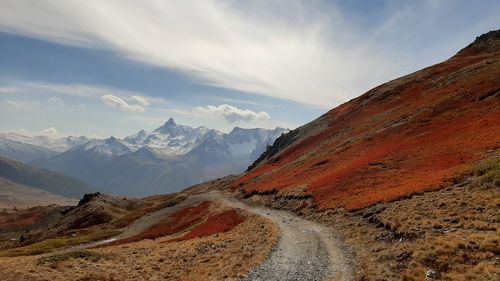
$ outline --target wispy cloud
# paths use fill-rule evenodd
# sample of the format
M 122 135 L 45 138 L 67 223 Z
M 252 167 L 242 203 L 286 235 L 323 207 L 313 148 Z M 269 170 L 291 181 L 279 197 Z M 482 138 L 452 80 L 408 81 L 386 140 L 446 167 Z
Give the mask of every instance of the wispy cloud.
M 50 127 L 41 131 L 40 132 L 41 136 L 42 135 L 54 136 L 58 134 L 58 130 L 54 127 Z
M 21 91 L 22 90 L 17 87 L 7 86 L 0 86 L 0 94 L 9 94 L 16 93 Z
M 64 102 L 60 98 L 56 97 L 50 97 L 47 101 L 51 104 L 59 106 L 64 106 Z
M 383 20 L 367 30 L 347 20 L 341 12 L 340 5 L 334 1 L 328 4 L 320 1 L 261 1 L 249 2 L 205 0 L 164 1 L 146 0 L 140 1 L 124 0 L 91 1 L 69 0 L 62 1 L 42 0 L 2 1 L 0 30 L 36 37 L 60 43 L 86 47 L 109 49 L 125 57 L 142 62 L 182 71 L 208 84 L 325 107 L 330 107 L 355 96 L 377 84 L 413 69 L 409 64 L 420 65 L 418 58 L 410 61 L 404 49 L 419 42 L 415 34 L 424 34 L 442 25 L 437 22 L 447 14 L 454 1 L 420 1 L 416 4 L 400 3 L 392 5 Z M 481 21 L 493 22 L 491 13 L 482 15 Z M 79 92 L 89 93 L 89 89 L 82 88 Z M 421 21 L 422 15 L 426 15 L 426 21 Z
M 4 103 L 9 107 L 15 110 L 24 111 L 29 111 L 32 107 L 33 103 L 22 101 L 5 100 Z
M 266 112 L 262 111 L 258 112 L 255 112 L 251 110 L 246 109 L 242 109 L 226 104 L 217 106 L 209 105 L 205 107 L 197 107 L 196 110 L 202 113 L 222 118 L 226 120 L 231 123 L 238 122 L 238 121 L 247 122 L 259 120 L 270 120 L 270 115 Z
M 6 92 L 25 93 L 54 94 L 82 97 L 91 98 L 99 98 L 105 95 L 110 94 L 123 97 L 131 98 L 135 96 L 134 99 L 141 98 L 141 94 L 137 92 L 119 89 L 113 87 L 102 85 L 72 84 L 61 84 L 27 81 L 10 81 L 11 86 L 0 87 L 0 90 L 4 88 Z
M 11 82 L 16 86 L 0 87 L 0 94 L 3 88 L 5 93 L 23 93 L 52 94 L 72 96 L 94 99 L 99 99 L 109 106 L 116 107 L 124 111 L 133 112 L 144 112 L 146 107 L 151 105 L 151 100 L 161 104 L 165 103 L 164 99 L 156 97 L 151 98 L 144 96 L 140 93 L 132 91 L 124 90 L 102 85 L 70 84 L 57 84 L 40 82 L 24 81 L 16 81 Z M 30 103 L 22 102 L 7 101 L 6 103 L 12 107 L 28 109 Z M 60 97 L 49 97 L 47 100 L 48 103 L 55 105 L 63 106 L 64 103 Z
M 105 95 L 101 97 L 101 99 L 106 106 L 117 108 L 123 111 L 130 112 L 145 112 L 145 110 L 143 106 L 145 103 L 150 104 L 144 99 L 138 99 L 141 101 L 139 102 L 135 99 L 131 99 L 134 101 L 140 103 L 138 104 L 131 104 L 122 98 L 119 97 L 114 95 Z

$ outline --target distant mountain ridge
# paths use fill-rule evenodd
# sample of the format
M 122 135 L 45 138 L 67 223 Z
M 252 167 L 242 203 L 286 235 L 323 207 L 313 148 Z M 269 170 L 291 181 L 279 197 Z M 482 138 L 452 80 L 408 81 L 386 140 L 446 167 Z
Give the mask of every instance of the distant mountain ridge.
M 44 169 L 36 168 L 4 157 L 0 157 L 0 178 L 6 179 L 12 182 L 25 186 L 46 191 L 50 193 L 60 195 L 69 198 L 73 198 L 77 199 L 82 197 L 86 193 L 94 192 L 95 188 L 75 178 L 63 175 Z
M 42 137 L 27 137 L 16 134 L 2 134 L 0 140 L 0 149 L 4 146 L 10 149 L 0 150 L 0 155 L 7 155 L 33 165 L 78 178 L 100 188 L 101 191 L 119 194 L 138 196 L 176 191 L 193 184 L 234 173 L 242 173 L 276 138 L 289 131 L 283 128 L 267 129 L 247 129 L 236 127 L 228 134 L 202 126 L 196 128 L 177 124 L 171 117 L 161 126 L 151 132 L 143 130 L 122 139 L 112 137 L 105 139 L 92 139 L 85 137 L 69 137 L 58 139 Z M 33 150 L 33 145 L 36 150 L 27 157 L 19 157 Z M 17 146 L 10 145 L 14 141 Z

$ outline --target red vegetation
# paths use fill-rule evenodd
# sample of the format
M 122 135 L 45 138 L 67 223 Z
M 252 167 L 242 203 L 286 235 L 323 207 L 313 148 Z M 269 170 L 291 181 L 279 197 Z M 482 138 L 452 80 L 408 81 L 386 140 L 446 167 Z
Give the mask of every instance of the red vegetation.
M 189 240 L 194 238 L 207 236 L 219 233 L 226 232 L 232 229 L 244 221 L 244 218 L 239 215 L 237 211 L 233 210 L 229 210 L 222 213 L 210 216 L 206 221 L 200 224 L 195 226 L 191 231 L 181 237 L 171 240 L 172 241 L 180 241 Z
M 500 148 L 500 40 L 496 39 L 485 48 L 478 49 L 473 46 L 444 62 L 377 87 L 363 95 L 328 112 L 325 129 L 286 148 L 280 153 L 243 175 L 237 181 L 235 186 L 243 186 L 243 191 L 289 190 L 306 186 L 321 208 L 343 207 L 349 209 L 362 208 L 380 201 L 391 200 L 413 193 L 438 188 L 456 175 L 469 169 L 471 164 L 481 159 L 486 152 Z M 325 122 L 323 118 L 312 122 Z
M 141 233 L 131 237 L 112 242 L 105 246 L 116 245 L 120 245 L 122 244 L 140 241 L 144 239 L 155 239 L 162 236 L 174 234 L 183 231 L 192 226 L 201 222 L 207 214 L 210 202 L 206 201 L 194 207 L 188 207 L 180 210 L 171 215 L 166 219 Z

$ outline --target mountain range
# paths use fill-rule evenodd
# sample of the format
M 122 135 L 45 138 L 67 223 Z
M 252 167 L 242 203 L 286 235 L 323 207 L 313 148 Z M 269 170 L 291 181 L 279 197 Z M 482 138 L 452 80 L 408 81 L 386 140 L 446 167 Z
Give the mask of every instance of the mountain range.
M 104 139 L 93 139 L 86 137 L 67 137 L 56 139 L 43 136 L 30 137 L 11 133 L 0 135 L 0 155 L 32 165 L 75 177 L 97 187 L 103 192 L 134 196 L 142 196 L 158 193 L 175 192 L 185 187 L 211 179 L 244 171 L 276 138 L 289 131 L 283 128 L 269 129 L 245 129 L 236 127 L 228 134 L 202 126 L 196 128 L 178 124 L 171 118 L 161 126 L 151 132 L 143 130 L 122 139 L 111 137 Z

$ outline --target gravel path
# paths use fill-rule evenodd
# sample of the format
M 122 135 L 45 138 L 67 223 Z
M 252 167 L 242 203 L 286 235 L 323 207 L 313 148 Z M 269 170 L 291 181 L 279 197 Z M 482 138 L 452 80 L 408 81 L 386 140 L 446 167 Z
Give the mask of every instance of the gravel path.
M 242 281 L 255 281 L 274 280 L 278 281 L 293 280 L 302 280 L 307 281 L 318 280 L 335 280 L 344 281 L 353 280 L 352 270 L 349 261 L 341 247 L 341 242 L 336 239 L 328 228 L 319 224 L 298 217 L 288 212 L 258 207 L 249 206 L 237 200 L 228 198 L 221 198 L 225 203 L 257 214 L 268 218 L 272 220 L 280 227 L 281 233 L 280 241 L 269 257 L 267 261 L 260 266 L 252 270 L 247 278 L 242 279 Z

